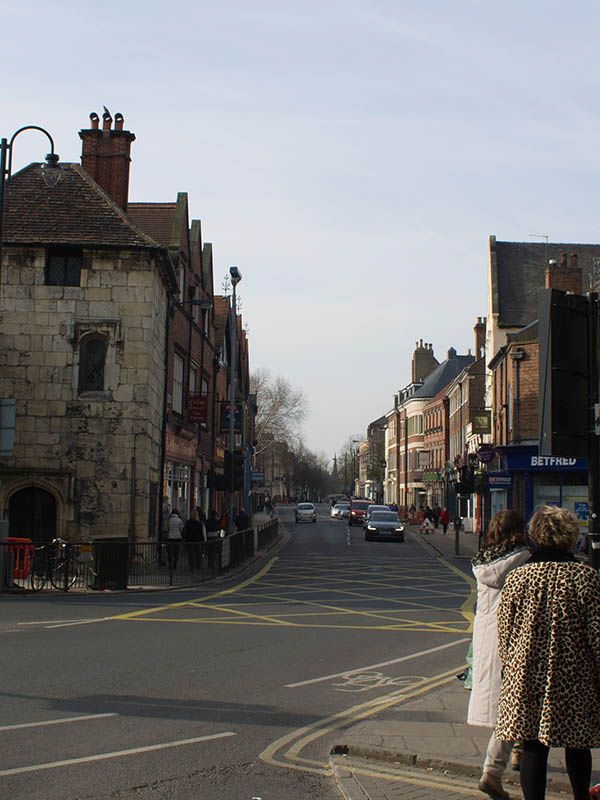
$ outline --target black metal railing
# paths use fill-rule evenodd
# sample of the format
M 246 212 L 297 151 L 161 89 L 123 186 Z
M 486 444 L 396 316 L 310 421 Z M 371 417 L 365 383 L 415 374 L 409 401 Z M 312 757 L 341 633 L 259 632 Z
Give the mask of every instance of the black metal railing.
M 257 550 L 262 550 L 269 546 L 278 536 L 278 518 L 273 518 L 272 520 L 263 524 L 258 526 L 257 531 Z
M 48 543 L 33 543 L 26 540 L 0 542 L 0 561 L 3 565 L 3 586 L 5 591 L 80 590 L 116 590 L 130 587 L 188 585 L 200 583 L 242 564 L 254 555 L 255 533 L 253 528 L 204 542 L 172 541 L 167 540 L 131 543 L 126 540 L 103 540 L 87 543 L 69 542 L 58 540 Z M 261 527 L 257 536 L 261 549 L 277 535 L 277 524 L 275 520 Z

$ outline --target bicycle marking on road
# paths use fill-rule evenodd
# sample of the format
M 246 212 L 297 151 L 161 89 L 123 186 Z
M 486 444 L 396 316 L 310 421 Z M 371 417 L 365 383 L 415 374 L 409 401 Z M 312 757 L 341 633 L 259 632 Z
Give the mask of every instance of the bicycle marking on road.
M 220 733 L 146 746 L 80 757 L 10 769 L 0 770 L 0 777 L 46 770 L 60 767 L 92 762 L 170 748 L 229 737 L 238 735 L 234 732 L 228 731 Z
M 102 713 L 50 720 L 41 721 L 0 726 L 0 731 L 5 731 L 28 728 L 48 726 L 103 718 L 119 716 L 118 712 L 105 712 L 107 713 Z
M 386 661 L 336 673 L 307 680 L 284 685 L 284 688 L 295 688 L 321 682 L 323 682 L 355 673 L 370 670 L 403 662 L 434 653 L 470 641 L 470 638 L 462 638 L 456 641 L 410 654 L 396 659 L 391 659 Z
M 456 679 L 456 667 L 452 670 L 426 679 L 413 688 L 400 692 L 394 692 L 362 703 L 290 732 L 269 745 L 260 755 L 261 760 L 276 766 L 311 771 L 318 771 L 331 776 L 332 772 L 331 767 L 319 762 L 299 756 L 306 747 L 318 738 L 366 718 L 384 709 L 394 706 L 446 684 Z M 277 756 L 281 750 L 281 755 Z

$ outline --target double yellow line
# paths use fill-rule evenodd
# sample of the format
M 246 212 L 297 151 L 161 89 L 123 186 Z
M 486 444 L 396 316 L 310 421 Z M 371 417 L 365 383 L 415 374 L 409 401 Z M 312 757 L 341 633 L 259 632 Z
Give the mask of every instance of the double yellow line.
M 325 763 L 302 757 L 301 752 L 316 740 L 335 731 L 346 727 L 381 711 L 399 704 L 456 680 L 456 674 L 464 667 L 460 666 L 420 682 L 409 688 L 387 694 L 344 710 L 291 732 L 272 743 L 261 753 L 260 758 L 266 762 L 276 766 L 311 772 L 323 775 L 332 776 L 332 769 Z

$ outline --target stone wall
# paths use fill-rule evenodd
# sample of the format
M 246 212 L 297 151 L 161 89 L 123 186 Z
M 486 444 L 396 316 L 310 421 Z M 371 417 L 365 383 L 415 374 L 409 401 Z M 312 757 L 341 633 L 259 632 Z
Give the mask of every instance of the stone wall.
M 0 395 L 16 399 L 17 417 L 14 456 L 4 459 L 0 476 L 0 505 L 6 518 L 11 494 L 25 481 L 42 486 L 53 485 L 58 503 L 59 534 L 71 539 L 127 536 L 131 528 L 132 464 L 136 461 L 134 528 L 139 540 L 147 536 L 150 486 L 160 482 L 166 293 L 151 251 L 84 250 L 80 286 L 47 286 L 44 282 L 45 252 L 43 248 L 6 248 L 5 253 L 2 321 L 0 331 Z M 82 337 L 91 330 L 106 336 L 107 346 L 103 391 L 78 393 L 79 350 Z

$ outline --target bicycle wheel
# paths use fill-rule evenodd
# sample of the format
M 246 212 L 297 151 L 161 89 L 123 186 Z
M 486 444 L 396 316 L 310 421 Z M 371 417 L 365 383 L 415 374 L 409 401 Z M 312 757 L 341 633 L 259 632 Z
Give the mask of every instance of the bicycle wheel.
M 78 571 L 76 563 L 71 561 L 68 566 L 68 572 L 66 572 L 67 568 L 67 564 L 66 560 L 62 559 L 55 563 L 51 570 L 50 577 L 52 585 L 55 589 L 63 590 L 71 588 L 76 582 L 78 578 Z
M 45 586 L 48 578 L 47 563 L 47 559 L 43 556 L 35 556 L 33 560 L 32 568 L 30 576 L 30 583 L 33 591 L 41 591 Z

